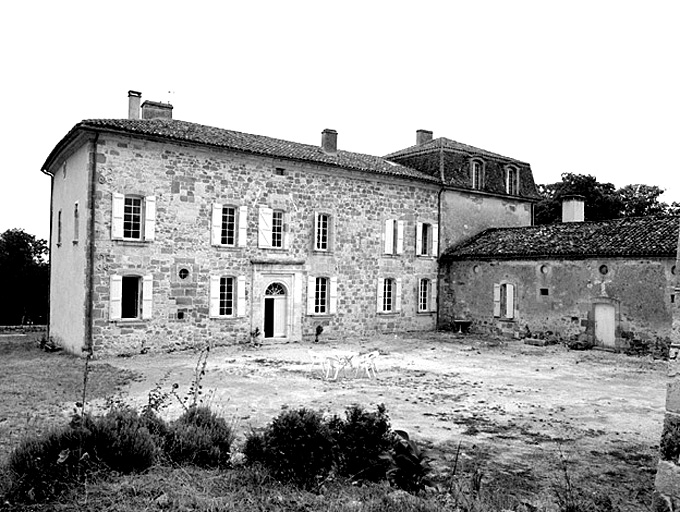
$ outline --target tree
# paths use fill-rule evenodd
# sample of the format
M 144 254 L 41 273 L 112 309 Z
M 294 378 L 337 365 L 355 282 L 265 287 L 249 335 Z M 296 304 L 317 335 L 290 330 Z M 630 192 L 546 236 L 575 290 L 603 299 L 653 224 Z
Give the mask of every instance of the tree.
M 2 285 L 0 289 L 0 325 L 16 325 L 28 323 L 46 323 L 48 310 L 49 268 L 47 258 L 48 249 L 46 241 L 26 233 L 21 229 L 10 229 L 0 235 L 0 274 L 2 278 Z
M 680 213 L 680 205 L 675 203 L 671 206 L 657 199 L 664 191 L 657 186 L 639 185 L 628 185 L 617 190 L 612 183 L 600 183 L 592 175 L 582 175 L 570 173 L 563 173 L 561 182 L 537 186 L 542 199 L 535 206 L 535 224 L 543 224 L 561 221 L 561 206 L 562 198 L 571 195 L 579 195 L 585 197 L 585 220 L 590 221 L 606 220 L 623 217 L 632 217 L 652 215 L 668 215 Z

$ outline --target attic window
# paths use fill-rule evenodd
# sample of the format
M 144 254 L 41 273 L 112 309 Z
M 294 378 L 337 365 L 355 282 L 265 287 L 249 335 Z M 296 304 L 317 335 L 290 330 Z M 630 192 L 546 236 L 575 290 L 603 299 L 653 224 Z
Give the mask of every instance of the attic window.
M 471 177 L 471 185 L 472 189 L 479 190 L 483 189 L 484 181 L 484 162 L 478 159 L 474 159 L 470 161 Z
M 510 166 L 506 168 L 506 193 L 510 195 L 519 195 L 519 171 L 515 166 Z
M 601 265 L 599 268 L 599 270 L 600 274 L 605 275 L 609 272 L 607 265 Z
M 286 172 L 284 168 L 277 167 L 274 171 L 274 174 L 278 176 L 285 176 Z

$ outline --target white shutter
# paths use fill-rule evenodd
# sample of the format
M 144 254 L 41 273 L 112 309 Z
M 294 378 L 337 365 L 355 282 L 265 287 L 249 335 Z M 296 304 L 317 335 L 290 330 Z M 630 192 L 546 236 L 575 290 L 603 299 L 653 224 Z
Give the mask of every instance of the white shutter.
M 156 196 L 147 196 L 145 199 L 145 215 L 144 236 L 144 240 L 149 241 L 153 241 L 155 238 L 156 216 Z
M 258 247 L 263 248 L 270 248 L 272 245 L 272 222 L 273 210 L 268 207 L 259 207 L 258 232 Z
M 238 247 L 245 247 L 247 243 L 247 225 L 248 207 L 246 206 L 239 207 L 238 230 Z
M 493 307 L 493 311 L 494 317 L 501 317 L 500 302 L 501 295 L 500 290 L 500 284 L 494 282 L 493 295 L 493 300 L 494 304 Z
M 214 318 L 215 317 L 219 317 L 220 291 L 220 276 L 210 276 L 209 287 L 209 316 Z
M 401 254 L 403 253 L 404 231 L 404 221 L 398 221 L 397 224 L 397 254 Z
M 312 276 L 308 276 L 307 299 L 307 314 L 312 316 L 315 312 L 315 291 L 316 279 Z
M 329 312 L 331 314 L 336 314 L 337 310 L 337 297 L 338 277 L 330 277 L 330 289 Z
M 214 203 L 212 208 L 211 237 L 211 245 L 221 245 L 222 218 L 222 210 L 223 206 L 222 204 Z
M 118 275 L 112 275 L 110 278 L 110 294 L 109 305 L 110 307 L 109 320 L 119 320 L 122 316 L 122 276 Z
M 381 312 L 383 311 L 384 289 L 384 279 L 377 279 L 377 312 Z
M 423 223 L 417 221 L 416 226 L 416 256 L 422 255 L 423 253 L 422 241 L 423 227 Z
M 319 248 L 318 230 L 319 224 L 319 214 L 318 212 L 314 212 L 314 216 L 313 229 L 314 231 L 312 235 L 313 243 L 313 250 L 318 250 Z
M 153 311 L 153 275 L 145 275 L 142 280 L 142 319 L 151 319 Z
M 113 193 L 112 198 L 112 204 L 111 235 L 112 239 L 123 239 L 124 208 L 124 195 L 119 193 Z
M 402 283 L 402 279 L 397 277 L 396 281 L 395 302 L 395 310 L 397 311 L 401 311 L 401 305 Z
M 506 284 L 506 308 L 505 317 L 510 319 L 514 318 L 514 288 L 515 288 L 513 284 Z
M 433 224 L 432 227 L 432 256 L 436 258 L 438 257 L 439 245 L 439 228 L 438 224 Z
M 394 244 L 394 219 L 388 219 L 385 221 L 384 238 L 384 254 L 393 254 Z
M 239 276 L 237 279 L 237 316 L 241 317 L 245 316 L 246 312 L 246 280 L 245 276 Z
M 430 311 L 436 312 L 438 307 L 437 303 L 438 289 L 438 279 L 430 280 L 431 284 L 431 295 L 430 302 L 429 307 L 430 305 Z

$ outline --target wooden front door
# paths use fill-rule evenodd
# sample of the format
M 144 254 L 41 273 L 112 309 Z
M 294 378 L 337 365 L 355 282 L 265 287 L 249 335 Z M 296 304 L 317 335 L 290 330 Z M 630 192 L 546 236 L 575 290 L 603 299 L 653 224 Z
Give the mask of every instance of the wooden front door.
M 287 295 L 285 287 L 280 283 L 275 282 L 269 285 L 265 292 L 264 307 L 264 338 L 286 337 L 286 333 L 287 324 L 286 320 L 287 316 Z
M 602 303 L 600 304 L 595 304 L 595 338 L 598 345 L 611 348 L 615 348 L 615 329 L 616 323 L 615 306 L 611 304 Z

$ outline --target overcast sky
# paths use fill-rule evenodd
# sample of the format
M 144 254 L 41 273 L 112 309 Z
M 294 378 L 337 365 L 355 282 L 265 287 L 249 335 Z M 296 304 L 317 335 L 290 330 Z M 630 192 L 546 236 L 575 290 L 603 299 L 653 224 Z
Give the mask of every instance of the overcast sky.
M 49 236 L 50 179 L 39 171 L 51 150 L 76 122 L 90 118 L 126 118 L 128 89 L 142 91 L 142 100 L 171 101 L 177 119 L 318 145 L 324 127 L 338 130 L 338 148 L 380 156 L 414 144 L 416 129 L 428 129 L 439 135 L 531 163 L 536 183 L 553 183 L 565 172 L 589 174 L 618 186 L 641 183 L 663 187 L 665 202 L 680 201 L 680 180 L 677 159 L 680 81 L 680 3 L 676 1 L 485 1 L 397 2 L 197 1 L 78 2 L 64 1 L 4 2 L 0 10 L 0 44 L 2 48 L 2 183 L 0 187 L 0 232 L 17 226 L 44 239 Z

